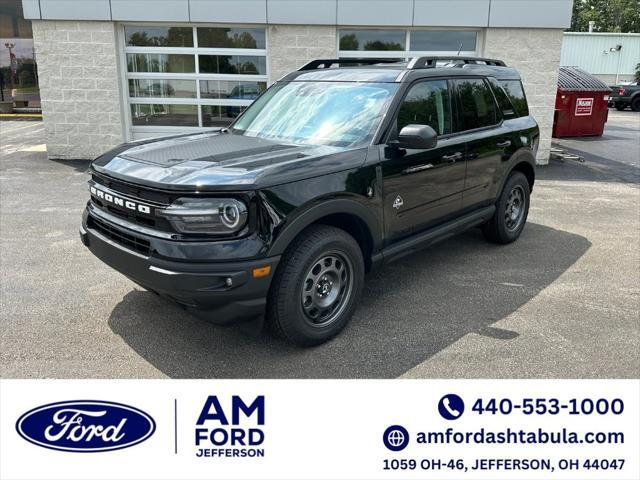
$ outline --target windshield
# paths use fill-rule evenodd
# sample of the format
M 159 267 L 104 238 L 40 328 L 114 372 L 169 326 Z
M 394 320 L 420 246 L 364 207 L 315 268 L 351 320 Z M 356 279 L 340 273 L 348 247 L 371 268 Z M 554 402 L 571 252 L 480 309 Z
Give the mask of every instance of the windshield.
M 249 107 L 233 126 L 233 133 L 292 143 L 349 147 L 360 147 L 370 142 L 389 102 L 398 88 L 397 83 L 316 82 L 293 82 L 274 85 Z

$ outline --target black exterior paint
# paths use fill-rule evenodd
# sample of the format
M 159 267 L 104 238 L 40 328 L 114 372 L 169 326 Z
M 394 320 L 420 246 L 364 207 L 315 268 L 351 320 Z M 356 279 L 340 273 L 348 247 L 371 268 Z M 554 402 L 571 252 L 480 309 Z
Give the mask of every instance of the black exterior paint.
M 95 255 L 146 288 L 168 296 L 189 308 L 211 311 L 215 320 L 224 321 L 263 315 L 271 277 L 291 241 L 313 222 L 335 223 L 355 235 L 362 248 L 368 268 L 398 256 L 487 219 L 504 182 L 512 168 L 527 169 L 532 184 L 535 165 L 534 144 L 539 132 L 532 116 L 499 121 L 496 126 L 442 136 L 433 150 L 404 150 L 388 145 L 394 133 L 395 114 L 408 89 L 417 82 L 433 79 L 474 78 L 490 75 L 500 78 L 519 78 L 512 68 L 475 67 L 410 70 L 386 67 L 332 69 L 291 73 L 282 81 L 397 81 L 401 85 L 369 147 L 349 149 L 327 146 L 290 145 L 234 134 L 232 129 L 182 135 L 122 145 L 96 159 L 92 165 L 93 179 L 97 185 L 160 208 L 168 206 L 179 197 L 192 196 L 235 197 L 249 205 L 249 224 L 236 236 L 227 238 L 179 234 L 159 220 L 107 207 L 92 199 L 83 215 L 82 240 Z M 131 235 L 148 249 L 148 253 L 133 252 L 122 243 L 119 232 Z M 92 226 L 92 217 L 111 226 L 117 232 L 110 236 Z M 254 280 L 251 269 L 271 265 L 271 276 Z M 399 194 L 403 199 L 402 209 L 392 207 Z M 232 286 L 224 284 L 231 277 Z

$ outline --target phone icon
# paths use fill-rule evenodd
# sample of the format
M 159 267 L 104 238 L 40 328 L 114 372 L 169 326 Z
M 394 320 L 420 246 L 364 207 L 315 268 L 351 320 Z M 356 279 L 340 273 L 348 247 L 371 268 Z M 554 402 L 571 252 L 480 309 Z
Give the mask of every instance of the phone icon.
M 464 403 L 461 397 L 455 394 L 449 394 L 442 397 L 438 405 L 438 411 L 442 417 L 448 420 L 455 420 L 461 417 L 464 411 Z
M 449 398 L 445 398 L 444 397 L 443 402 L 444 407 L 452 417 L 456 417 L 456 418 L 460 416 L 460 412 L 457 410 L 451 407 L 450 399 Z

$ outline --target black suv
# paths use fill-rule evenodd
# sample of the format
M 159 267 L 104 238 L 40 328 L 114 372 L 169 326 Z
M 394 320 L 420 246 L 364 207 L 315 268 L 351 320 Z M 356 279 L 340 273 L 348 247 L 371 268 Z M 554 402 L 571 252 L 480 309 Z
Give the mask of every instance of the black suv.
M 124 144 L 96 159 L 91 166 L 90 195 L 80 230 L 82 241 L 96 256 L 148 290 L 171 298 L 191 311 L 219 323 L 261 317 L 287 340 L 302 345 L 322 343 L 338 333 L 355 313 L 367 271 L 471 227 L 481 227 L 488 240 L 505 244 L 517 239 L 525 226 L 534 179 L 539 130 L 529 111 L 518 73 L 497 59 L 422 57 L 400 64 L 381 59 L 316 60 L 276 82 L 227 128 Z

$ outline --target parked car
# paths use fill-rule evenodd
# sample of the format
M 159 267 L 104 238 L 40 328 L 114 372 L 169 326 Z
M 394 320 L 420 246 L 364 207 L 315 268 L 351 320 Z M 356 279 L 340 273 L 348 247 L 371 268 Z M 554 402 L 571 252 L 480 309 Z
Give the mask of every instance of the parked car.
M 632 84 L 615 86 L 612 88 L 612 92 L 609 99 L 609 105 L 614 107 L 620 111 L 624 110 L 629 107 L 636 112 L 640 112 L 640 86 L 637 82 Z
M 450 58 L 420 57 L 405 63 L 359 59 L 357 68 L 329 68 L 347 60 L 316 60 L 276 82 L 227 128 L 123 144 L 96 159 L 91 166 L 90 195 L 79 230 L 83 242 L 95 256 L 147 289 L 170 298 L 197 314 L 220 323 L 263 317 L 273 329 L 294 344 L 310 345 L 328 341 L 345 326 L 357 308 L 366 272 L 470 228 L 479 226 L 489 241 L 504 244 L 516 241 L 525 227 L 534 180 L 539 128 L 529 113 L 519 74 L 499 60 L 459 57 Z

